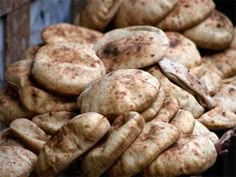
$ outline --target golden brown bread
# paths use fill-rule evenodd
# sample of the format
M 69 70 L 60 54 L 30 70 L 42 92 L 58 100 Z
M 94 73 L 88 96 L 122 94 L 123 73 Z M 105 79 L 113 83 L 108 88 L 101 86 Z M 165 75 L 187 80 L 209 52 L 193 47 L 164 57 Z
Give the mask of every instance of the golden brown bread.
M 217 67 L 213 65 L 208 62 L 206 62 L 206 59 L 202 59 L 203 63 L 201 65 L 190 69 L 190 73 L 196 76 L 206 87 L 208 91 L 209 95 L 213 96 L 214 95 L 217 93 L 222 85 L 222 77 L 223 77 L 221 72 L 217 69 Z
M 236 126 L 236 115 L 233 111 L 232 113 L 228 108 L 222 106 L 218 106 L 213 109 L 210 110 L 201 116 L 198 120 L 199 121 L 209 129 L 212 130 L 217 130 L 233 128 Z
M 146 67 L 156 63 L 163 57 L 169 45 L 167 36 L 162 31 L 157 28 L 149 26 L 135 26 L 113 30 L 107 33 L 101 38 L 97 42 L 94 46 L 94 49 L 99 58 L 103 61 L 107 73 L 119 69 L 133 69 Z
M 207 89 L 205 85 L 199 81 L 199 79 L 190 73 L 188 69 L 184 66 L 176 62 L 170 60 L 166 58 L 163 58 L 163 59 L 159 61 L 159 65 L 165 75 L 171 80 L 187 91 L 194 95 L 201 105 L 207 108 L 211 109 L 214 105 L 214 103 L 212 99 L 208 93 Z
M 66 111 L 62 111 L 60 112 L 51 112 L 38 115 L 33 117 L 32 120 L 34 123 L 47 133 L 50 134 L 54 134 L 65 124 L 77 114 L 70 112 Z
M 103 34 L 97 31 L 82 27 L 73 25 L 66 23 L 59 23 L 54 25 L 48 26 L 41 31 L 41 36 L 42 40 L 46 43 L 57 43 L 62 42 L 64 43 L 69 42 L 73 42 L 81 44 L 86 46 L 87 47 L 92 48 L 97 39 L 101 37 Z
M 33 153 L 32 152 L 21 147 L 11 146 L 0 146 L 0 171 L 1 177 L 29 177 L 31 173 L 34 169 L 37 158 L 37 156 Z
M 217 143 L 219 140 L 218 136 L 213 132 L 211 131 L 199 121 L 196 118 L 195 120 L 195 125 L 193 131 L 193 133 L 191 134 L 196 135 L 200 135 L 206 137 L 211 140 L 214 144 L 218 144 Z
M 192 42 L 192 41 L 181 34 L 176 32 L 168 32 L 164 33 L 166 34 L 169 40 L 169 47 L 165 55 L 165 57 L 170 59 L 183 65 L 187 68 L 192 68 L 198 66 L 200 63 L 201 65 L 201 57 L 199 52 L 194 42 Z
M 175 7 L 161 22 L 157 24 L 157 27 L 167 31 L 181 31 L 189 28 L 199 23 L 209 16 L 215 7 L 214 1 L 210 0 L 177 0 L 177 4 Z
M 214 101 L 217 106 L 222 106 L 228 109 L 232 112 L 236 112 L 236 102 L 235 104 L 236 100 L 235 98 L 236 96 L 236 86 L 230 84 L 226 84 L 224 85 L 223 85 L 217 94 L 213 97 Z
M 15 63 L 11 64 L 8 68 L 5 73 L 5 79 L 12 85 L 16 87 L 17 87 L 20 99 L 23 105 L 29 110 L 33 112 L 41 114 L 43 113 L 55 111 L 73 111 L 77 109 L 76 103 L 74 99 L 72 98 L 64 97 L 47 91 L 38 85 L 32 78 L 31 74 L 31 70 L 33 62 L 33 60 L 22 60 Z M 23 117 L 27 117 L 25 116 L 20 116 Z
M 81 94 L 78 98 L 78 106 L 82 113 L 93 111 L 91 112 L 97 112 L 102 114 L 109 118 L 109 120 L 113 120 L 115 118 L 119 115 L 125 112 L 130 111 L 142 112 L 152 105 L 152 104 L 156 99 L 159 93 L 160 85 L 158 80 L 150 74 L 144 71 L 137 69 L 120 69 L 122 70 L 117 70 L 110 73 L 98 80 L 89 85 Z
M 162 121 L 168 123 L 172 120 L 178 111 L 179 109 L 179 104 L 178 100 L 174 97 L 168 96 L 165 100 L 163 105 L 162 107 L 156 116 L 154 117 L 153 121 Z
M 11 132 L 17 137 L 25 144 L 27 148 L 38 154 L 44 145 L 50 138 L 50 136 L 48 135 L 33 122 L 27 119 L 23 118 L 19 118 L 11 122 L 10 127 Z
M 175 6 L 177 2 L 177 0 L 157 0 L 159 1 L 153 0 L 146 1 L 138 0 L 133 0 L 135 1 L 129 0 L 124 0 L 119 9 L 114 19 L 113 26 L 116 28 L 138 25 L 154 25 L 156 24 L 164 18 Z
M 136 112 L 127 112 L 116 118 L 111 127 L 107 136 L 107 138 L 102 140 L 102 143 L 100 143 L 91 150 L 85 156 L 82 160 L 82 166 L 83 174 L 87 177 L 98 177 L 104 173 L 125 151 L 135 140 L 139 135 L 144 127 L 145 121 L 141 115 Z
M 106 134 L 110 127 L 108 120 L 103 116 L 97 113 L 89 112 L 90 113 L 81 114 L 75 117 L 71 120 L 59 130 L 53 138 L 51 138 L 41 150 L 36 164 L 36 172 L 39 177 L 54 177 L 58 175 L 62 171 L 66 168 L 76 159 L 97 143 L 102 137 Z
M 196 135 L 188 135 L 184 136 L 181 136 L 177 143 L 172 146 L 158 156 L 144 171 L 144 176 L 149 177 L 170 177 L 182 175 L 187 175 L 198 174 L 204 171 L 214 164 L 216 160 L 217 154 L 214 143 L 207 138 L 202 136 Z
M 0 131 L 0 146 L 17 146 L 24 147 L 24 146 L 13 134 L 10 129 L 11 128 L 6 128 Z
M 205 62 L 210 64 L 217 68 L 222 74 L 222 77 L 225 78 L 231 77 L 235 75 L 236 73 L 236 64 L 235 60 L 236 54 L 236 50 L 232 49 L 229 48 L 221 52 L 216 53 L 212 55 L 206 56 L 204 58 Z
M 159 80 L 159 81 L 161 85 L 164 89 L 167 96 L 169 96 L 173 97 L 177 99 L 180 105 L 180 109 L 183 109 L 191 112 L 194 116 L 196 118 L 203 114 L 204 110 L 204 109 L 198 102 L 195 97 L 185 90 L 181 88 L 173 83 L 161 72 L 159 67 L 157 66 L 153 66 L 147 71 L 150 73 Z
M 147 166 L 160 154 L 166 149 L 178 140 L 179 136 L 178 130 L 173 126 L 167 123 L 160 121 L 156 121 L 152 120 L 152 121 L 146 123 L 142 132 L 134 142 L 122 155 L 116 162 L 108 171 L 109 176 L 114 177 L 120 176 L 125 177 L 133 176 L 138 173 Z
M 160 87 L 158 95 L 156 99 L 152 104 L 152 105 L 142 112 L 141 114 L 145 119 L 146 123 L 148 121 L 150 121 L 155 117 L 162 107 L 165 101 L 166 97 L 164 89 L 161 87 Z
M 192 114 L 191 112 L 184 110 L 179 110 L 176 114 L 174 118 L 171 120 L 170 124 L 174 126 L 178 129 L 180 133 L 185 134 L 192 134 L 193 131 L 195 126 L 195 119 Z
M 104 31 L 107 26 L 109 23 L 113 18 L 117 12 L 120 7 L 120 6 L 123 1 L 124 0 L 87 0 L 85 6 L 77 16 L 75 19 L 76 19 L 74 23 L 78 25 L 79 25 L 93 29 L 99 30 L 100 31 Z
M 214 10 L 209 17 L 200 23 L 193 27 L 183 32 L 184 35 L 194 41 L 197 46 L 201 48 L 211 49 L 216 50 L 220 50 L 227 49 L 230 45 L 233 39 L 234 34 L 232 22 L 223 14 L 220 12 L 216 10 Z
M 3 88 L 0 92 L 0 122 L 1 122 L 7 125 L 12 121 L 18 118 L 24 117 L 27 118 L 31 118 L 36 114 L 26 108 L 20 101 L 18 94 L 14 91 L 12 91 L 16 93 L 12 94 L 12 93 L 8 91 L 11 90 L 11 88 L 7 87 L 8 88 Z
M 52 43 L 41 47 L 36 56 L 32 69 L 32 74 L 35 80 L 48 89 L 54 91 L 58 93 L 69 95 L 79 95 L 88 84 L 105 74 L 105 69 L 102 61 L 98 58 L 93 50 L 79 44 L 75 43 Z

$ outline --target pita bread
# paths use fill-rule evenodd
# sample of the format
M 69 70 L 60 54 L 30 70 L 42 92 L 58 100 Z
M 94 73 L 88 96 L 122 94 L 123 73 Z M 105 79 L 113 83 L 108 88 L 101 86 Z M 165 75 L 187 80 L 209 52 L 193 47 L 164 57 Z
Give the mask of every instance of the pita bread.
M 214 143 L 207 138 L 202 136 L 190 135 L 182 136 L 177 143 L 159 155 L 144 171 L 144 176 L 148 177 L 161 176 L 171 177 L 173 176 L 186 175 L 199 174 L 206 170 L 214 164 L 216 160 L 217 154 Z
M 223 80 L 224 85 L 225 84 L 228 84 L 236 86 L 236 75 L 234 76 Z
M 180 133 L 185 134 L 192 134 L 195 124 L 195 119 L 192 114 L 191 112 L 184 110 L 179 110 L 175 116 L 171 121 L 170 124 L 174 126 L 178 129 Z
M 135 26 L 133 27 L 129 27 L 121 29 L 114 30 L 105 34 L 99 41 L 95 44 L 94 49 L 99 58 L 103 61 L 107 73 L 119 69 L 133 69 L 146 67 L 154 64 L 162 58 L 167 50 L 169 44 L 168 39 L 164 33 L 160 30 L 154 27 L 144 26 Z
M 80 15 L 79 20 L 74 23 L 83 26 L 93 29 L 95 29 L 103 32 L 109 23 L 113 18 L 117 12 L 120 7 L 120 6 L 123 1 L 124 0 L 88 0 L 85 6 L 81 11 Z
M 29 177 L 31 173 L 34 169 L 35 164 L 37 159 L 37 156 L 30 151 L 25 149 L 21 147 L 11 146 L 0 146 L 0 173 L 2 177 Z
M 227 78 L 235 75 L 236 73 L 236 64 L 235 60 L 236 54 L 236 50 L 232 49 L 228 49 L 224 51 L 214 54 L 213 55 L 204 57 L 205 61 L 214 66 L 223 74 L 223 78 Z
M 45 90 L 38 86 L 38 85 L 31 77 L 31 70 L 33 61 L 31 60 L 22 60 L 17 62 L 10 65 L 6 71 L 5 75 L 5 79 L 12 85 L 17 87 L 18 89 L 20 99 L 23 105 L 29 110 L 33 112 L 41 114 L 44 113 L 48 112 L 67 111 L 73 111 L 77 109 L 77 107 L 76 103 L 73 98 L 65 97 L 54 94 L 51 93 Z M 26 116 L 22 116 L 20 117 L 24 117 Z
M 32 118 L 32 121 L 44 131 L 48 134 L 54 134 L 65 124 L 76 115 L 75 113 L 64 111 L 60 111 L 62 112 L 52 112 L 46 113 L 39 115 L 36 116 Z
M 236 86 L 228 84 L 227 85 L 223 85 L 219 92 L 213 97 L 214 101 L 216 104 L 216 105 L 225 107 L 226 108 L 233 112 L 236 112 L 236 102 L 235 104 L 236 98 L 235 100 L 236 96 Z
M 215 95 L 219 90 L 222 85 L 222 74 L 214 65 L 207 63 L 203 63 L 203 64 L 197 67 L 192 68 L 190 71 L 190 73 L 196 76 L 206 87 L 210 96 Z
M 160 21 L 173 9 L 177 2 L 177 0 L 158 0 L 160 1 L 152 0 L 147 1 L 137 0 L 134 1 L 124 0 L 114 19 L 114 20 L 113 24 L 115 28 L 119 28 L 128 26 L 141 25 L 154 25 L 158 23 Z
M 133 176 L 138 173 L 148 165 L 160 154 L 166 149 L 178 140 L 179 136 L 178 131 L 175 127 L 169 124 L 159 121 L 151 121 L 146 123 L 143 130 L 139 136 L 134 142 L 122 155 L 116 162 L 108 171 L 109 176 L 114 177 L 120 176 L 125 177 Z
M 158 113 L 154 118 L 153 121 L 162 121 L 168 123 L 172 120 L 178 111 L 179 109 L 179 104 L 178 100 L 174 97 L 167 97 L 164 102 L 163 106 Z
M 48 26 L 41 31 L 41 36 L 42 40 L 46 43 L 56 43 L 63 42 L 61 43 L 69 42 L 73 42 L 81 44 L 86 46 L 87 47 L 91 48 L 93 45 L 97 40 L 99 38 L 103 35 L 102 33 L 89 29 L 82 27 L 69 24 L 65 23 L 59 23 L 54 25 Z
M 204 109 L 198 102 L 193 95 L 192 95 L 188 92 L 178 86 L 174 84 L 161 72 L 159 67 L 157 66 L 153 66 L 147 71 L 150 73 L 159 80 L 160 83 L 163 88 L 164 88 L 166 95 L 168 95 L 177 99 L 179 103 L 180 109 L 186 110 L 192 113 L 195 118 L 197 118 L 204 113 Z
M 179 33 L 175 32 L 168 32 L 164 33 L 166 34 L 169 40 L 169 47 L 165 56 L 166 57 L 185 66 L 187 68 L 192 68 L 198 66 L 200 63 L 201 65 L 201 57 L 199 52 L 194 43 L 190 40 Z
M 218 136 L 213 132 L 211 131 L 199 121 L 196 118 L 195 121 L 195 125 L 193 131 L 193 133 L 191 134 L 196 135 L 200 135 L 208 138 L 216 145 L 219 140 Z
M 214 105 L 212 98 L 209 95 L 206 86 L 200 82 L 200 80 L 189 72 L 187 68 L 180 64 L 176 62 L 170 60 L 166 58 L 163 58 L 163 59 L 159 61 L 159 65 L 161 68 L 164 74 L 171 80 L 176 83 L 184 89 L 194 95 L 201 105 L 209 109 L 213 107 Z
M 139 114 L 136 112 L 128 112 L 116 118 L 112 125 L 111 129 L 110 129 L 108 138 L 101 144 L 94 148 L 87 154 L 85 156 L 82 161 L 82 167 L 84 175 L 84 176 L 89 177 L 96 177 L 101 175 L 118 159 L 127 148 L 131 145 L 141 132 L 144 126 L 145 122 L 144 118 Z
M 16 138 L 12 133 L 9 128 L 6 128 L 1 131 L 0 132 L 0 146 L 17 146 L 24 147 L 24 146 L 21 142 L 16 139 Z
M 31 47 L 25 50 L 21 58 L 24 60 L 29 60 L 27 59 L 32 60 L 34 60 L 35 56 L 37 52 L 44 44 L 40 43 L 42 44 L 38 44 L 34 45 Z
M 38 176 L 56 176 L 62 171 L 66 168 L 76 159 L 97 143 L 107 132 L 110 128 L 110 124 L 106 118 L 98 113 L 94 113 L 90 112 L 90 113 L 81 114 L 75 117 L 71 120 L 58 131 L 55 136 L 51 138 L 41 150 L 36 164 L 36 171 Z
M 182 33 L 196 43 L 196 45 L 201 48 L 205 48 L 209 49 L 220 50 L 225 49 L 229 47 L 233 39 L 234 34 L 233 31 L 233 25 L 231 21 L 223 14 L 220 12 L 216 10 L 214 10 L 209 17 L 199 24 L 190 29 L 187 30 Z
M 145 119 L 146 123 L 148 121 L 151 121 L 156 115 L 160 110 L 163 105 L 164 102 L 166 98 L 165 92 L 163 88 L 161 87 L 160 86 L 159 93 L 156 100 L 152 103 L 152 105 L 141 113 L 141 114 Z
M 234 27 L 234 36 L 232 41 L 230 45 L 230 48 L 236 49 L 236 27 Z
M 89 85 L 80 95 L 78 98 L 78 106 L 80 109 L 81 113 L 90 112 L 97 112 L 108 117 L 110 121 L 125 112 L 130 111 L 142 112 L 152 105 L 152 104 L 156 99 L 159 93 L 160 85 L 157 79 L 150 74 L 144 71 L 137 69 L 122 69 L 120 70 L 114 71 L 106 75 L 105 76 Z
M 24 118 L 19 118 L 21 119 L 17 119 L 11 122 L 10 127 L 11 132 L 17 137 L 30 149 L 34 152 L 36 153 L 40 153 L 39 152 L 46 142 L 49 140 L 50 136 L 49 136 L 33 122 Z
M 23 118 L 21 117 L 28 118 L 32 118 L 35 114 L 23 106 L 18 97 L 18 95 L 13 95 L 10 93 L 9 92 L 9 88 L 6 88 L 0 91 L 0 122 L 5 123 L 3 124 L 8 124 L 12 121 L 18 118 Z
M 214 1 L 210 0 L 203 0 L 205 1 L 199 0 L 178 0 L 177 4 L 173 10 L 159 23 L 156 25 L 160 28 L 167 31 L 181 31 L 192 27 L 198 24 L 209 16 L 215 7 Z
M 42 85 L 50 90 L 60 93 L 70 95 L 78 95 L 82 92 L 86 85 L 95 80 L 99 78 L 105 74 L 105 69 L 102 61 L 98 58 L 93 50 L 77 44 L 73 43 L 56 43 L 52 44 L 48 44 L 40 48 L 40 50 L 38 51 L 33 65 L 32 72 L 33 77 Z
M 208 129 L 213 130 L 227 129 L 232 128 L 236 126 L 236 114 L 228 109 L 221 106 L 218 106 L 213 109 L 207 112 L 201 116 L 198 120 L 199 121 L 208 128 Z

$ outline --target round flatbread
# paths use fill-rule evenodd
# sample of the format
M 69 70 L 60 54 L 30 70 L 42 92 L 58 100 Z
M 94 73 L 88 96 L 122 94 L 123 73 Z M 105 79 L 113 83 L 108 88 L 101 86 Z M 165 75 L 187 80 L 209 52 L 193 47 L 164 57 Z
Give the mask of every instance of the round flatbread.
M 159 93 L 156 100 L 152 103 L 152 105 L 141 113 L 141 114 L 145 119 L 146 123 L 148 121 L 151 121 L 157 114 L 161 109 L 166 99 L 166 97 L 164 89 L 161 87 L 160 86 Z
M 192 134 L 195 124 L 195 119 L 192 114 L 191 112 L 184 110 L 179 110 L 175 116 L 171 121 L 170 124 L 174 126 L 178 129 L 180 133 L 185 134 Z
M 54 134 L 64 125 L 71 119 L 74 117 L 75 117 L 76 114 L 71 112 L 66 111 L 62 111 L 60 112 L 51 112 L 38 115 L 32 118 L 32 121 L 43 130 L 48 134 Z
M 209 129 L 212 130 L 217 130 L 233 128 L 236 126 L 236 116 L 234 112 L 232 112 L 227 108 L 220 106 L 218 106 L 213 109 L 212 109 L 201 116 L 198 120 L 199 121 Z
M 174 97 L 168 96 L 165 100 L 163 106 L 158 113 L 154 118 L 152 121 L 160 121 L 168 123 L 174 118 L 176 114 L 179 110 L 179 104 L 178 100 Z
M 164 33 L 166 34 L 169 40 L 169 47 L 165 55 L 165 57 L 169 58 L 169 59 L 179 63 L 183 65 L 188 68 L 192 68 L 198 66 L 200 63 L 201 65 L 201 57 L 199 52 L 195 45 L 192 41 L 185 37 L 181 34 L 176 32 L 168 32 Z
M 110 131 L 109 129 L 108 137 L 101 143 L 86 154 L 82 161 L 82 167 L 84 176 L 89 177 L 96 177 L 101 175 L 120 157 L 125 151 L 135 140 L 140 134 L 143 129 L 145 122 L 144 118 L 136 112 L 128 112 L 116 118 L 112 125 Z
M 164 33 L 160 30 L 154 27 L 146 26 L 135 26 L 133 27 L 129 27 L 121 29 L 114 30 L 105 34 L 99 41 L 95 44 L 94 49 L 99 58 L 103 61 L 107 73 L 119 69 L 130 69 L 141 68 L 149 66 L 154 64 L 162 58 L 166 52 L 169 45 L 168 39 Z
M 204 57 L 205 58 L 205 62 L 208 63 L 214 67 L 214 66 L 222 73 L 222 77 L 225 78 L 227 78 L 236 75 L 236 64 L 235 60 L 236 56 L 236 50 L 232 49 L 228 49 L 221 52 L 208 56 Z
M 72 119 L 57 132 L 56 135 L 51 138 L 46 144 L 40 152 L 37 160 L 36 167 L 36 171 L 39 176 L 56 176 L 62 171 L 66 168 L 76 159 L 88 150 L 98 142 L 108 131 L 110 127 L 110 123 L 108 122 L 107 118 L 97 113 L 91 112 L 89 113 L 81 114 L 77 116 Z
M 211 49 L 216 50 L 220 50 L 225 49 L 229 47 L 233 39 L 234 35 L 234 30 L 232 22 L 223 14 L 220 12 L 216 10 L 214 10 L 209 17 L 199 24 L 190 29 L 187 30 L 182 33 L 196 43 L 196 45 L 201 48 Z
M 148 108 L 156 99 L 159 93 L 159 87 L 160 85 L 157 79 L 150 74 L 144 71 L 136 69 L 122 69 L 110 73 L 106 75 L 99 80 L 89 85 L 81 94 L 78 98 L 78 105 L 82 113 L 87 112 L 96 112 L 100 113 L 104 115 L 110 119 L 114 119 L 119 115 L 125 112 L 130 111 L 142 112 Z
M 178 130 L 173 126 L 167 123 L 159 121 L 151 121 L 146 123 L 141 133 L 135 141 L 131 145 L 122 155 L 108 171 L 109 176 L 114 177 L 122 176 L 123 177 L 129 177 L 139 173 L 139 172 L 153 161 L 156 157 L 173 144 L 178 140 L 179 136 Z
M 209 138 L 214 144 L 218 144 L 217 143 L 219 140 L 218 136 L 213 132 L 212 133 L 209 129 L 196 119 L 195 120 L 195 125 L 193 131 L 193 133 L 191 134 L 195 135 L 199 135 Z
M 0 146 L 17 146 L 24 147 L 24 146 L 12 133 L 10 129 L 11 128 L 6 128 L 0 131 Z
M 91 48 L 96 41 L 96 40 L 102 36 L 103 34 L 99 32 L 93 30 L 78 26 L 65 23 L 59 23 L 54 25 L 48 26 L 41 31 L 41 36 L 42 40 L 46 43 L 50 43 L 67 42 L 74 42 L 79 43 L 83 45 L 85 45 Z
M 236 27 L 234 27 L 234 35 L 233 40 L 230 45 L 231 48 L 236 49 Z
M 35 113 L 39 113 L 40 114 L 48 112 L 65 111 L 73 111 L 77 110 L 77 106 L 75 101 L 74 98 L 70 98 L 52 93 L 45 90 L 38 86 L 38 84 L 32 79 L 31 70 L 33 62 L 32 60 L 22 60 L 17 62 L 10 65 L 7 70 L 5 76 L 5 78 L 9 83 L 18 88 L 19 97 L 23 105 L 29 110 Z
M 114 20 L 113 24 L 115 28 L 119 28 L 124 27 L 138 25 L 154 25 L 158 23 L 161 20 L 173 9 L 177 2 L 177 0 L 157 0 L 159 1 L 154 0 L 150 0 L 146 1 L 142 0 L 124 0 L 121 6 L 114 19 Z
M 180 64 L 176 62 L 170 60 L 166 58 L 162 58 L 164 59 L 160 60 L 159 65 L 166 76 L 175 83 L 177 84 L 187 91 L 194 95 L 201 105 L 210 109 L 215 106 L 212 99 L 208 93 L 206 86 L 200 82 L 198 78 L 191 74 L 187 68 Z
M 79 21 L 75 21 L 75 24 L 78 24 L 82 26 L 101 31 L 105 30 L 105 29 L 109 23 L 113 18 L 117 12 L 123 0 L 88 0 L 85 6 L 82 10 L 80 14 L 79 13 L 79 18 L 75 18 Z
M 178 100 L 180 109 L 183 109 L 191 112 L 195 118 L 197 118 L 204 113 L 204 109 L 198 102 L 195 97 L 185 90 L 171 82 L 160 70 L 161 69 L 157 66 L 153 66 L 147 71 L 150 73 L 159 80 L 159 81 L 161 85 L 164 89 L 167 96 L 173 97 L 177 99 Z
M 31 173 L 34 169 L 37 158 L 37 156 L 33 153 L 32 152 L 21 147 L 11 146 L 0 146 L 0 171 L 1 177 L 29 177 Z
M 164 30 L 171 31 L 181 31 L 192 27 L 196 25 L 208 17 L 211 13 L 215 7 L 214 1 L 210 0 L 178 0 L 177 4 L 173 10 L 159 23 L 156 26 Z
M 219 91 L 213 98 L 216 104 L 216 105 L 225 107 L 226 108 L 233 112 L 236 112 L 236 86 L 230 84 L 227 84 L 223 85 Z
M 74 43 L 55 43 L 53 44 L 48 44 L 40 48 L 36 56 L 35 61 L 33 65 L 32 72 L 33 77 L 42 85 L 49 89 L 62 94 L 73 95 L 79 95 L 84 89 L 86 85 L 99 78 L 105 74 L 105 69 L 102 61 L 98 58 L 93 50 L 78 44 Z
M 28 118 L 32 118 L 35 114 L 27 109 L 21 102 L 18 95 L 13 95 L 10 93 L 9 92 L 10 88 L 6 88 L 0 91 L 0 122 L 6 124 L 6 125 L 18 118 L 23 118 L 21 117 Z
M 50 136 L 49 136 L 33 122 L 27 119 L 23 118 L 19 118 L 11 122 L 10 127 L 11 132 L 17 137 L 31 150 L 36 153 L 40 153 L 39 152 L 46 142 L 49 140 Z
M 200 66 L 195 67 L 190 70 L 190 73 L 196 76 L 206 87 L 208 91 L 208 92 L 211 96 L 216 94 L 219 90 L 222 85 L 222 73 L 213 65 L 209 63 L 206 63 L 204 59 L 203 62 Z
M 184 136 L 181 136 L 177 143 L 159 155 L 144 171 L 144 176 L 148 177 L 161 176 L 174 176 L 187 175 L 198 174 L 204 171 L 210 167 L 215 163 L 217 155 L 216 149 L 214 143 L 206 137 L 201 136 L 197 135 L 188 135 Z
M 44 44 L 40 43 L 41 44 L 37 44 L 32 46 L 25 50 L 21 58 L 24 60 L 29 60 L 27 59 L 31 60 L 34 60 L 35 56 L 37 52 Z

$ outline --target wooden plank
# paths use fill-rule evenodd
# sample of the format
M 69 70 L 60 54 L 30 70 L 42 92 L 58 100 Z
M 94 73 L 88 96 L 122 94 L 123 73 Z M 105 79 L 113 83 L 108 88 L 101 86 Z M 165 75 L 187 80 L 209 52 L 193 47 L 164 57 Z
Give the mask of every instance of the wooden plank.
M 7 14 L 6 17 L 4 27 L 4 63 L 4 70 L 10 64 L 20 59 L 24 50 L 29 46 L 30 32 L 30 3 L 23 5 L 22 6 Z
M 73 23 L 77 21 L 76 18 L 78 18 L 79 13 L 82 8 L 83 8 L 86 2 L 86 0 L 71 0 L 71 11 L 72 23 Z
M 26 3 L 30 2 L 30 0 L 0 0 L 0 16 L 2 16 L 10 12 Z

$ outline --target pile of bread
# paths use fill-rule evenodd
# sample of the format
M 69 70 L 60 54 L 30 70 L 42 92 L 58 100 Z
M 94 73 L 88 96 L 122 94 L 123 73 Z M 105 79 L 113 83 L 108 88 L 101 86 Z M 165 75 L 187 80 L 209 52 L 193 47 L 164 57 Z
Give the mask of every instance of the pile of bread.
M 216 148 L 219 138 L 213 131 L 230 129 L 236 127 L 236 54 L 236 43 L 233 39 L 234 35 L 233 25 L 226 17 L 216 10 L 213 2 L 209 0 L 172 0 L 158 1 L 129 0 L 125 1 L 117 0 L 111 1 L 89 0 L 78 19 L 81 25 L 104 31 L 110 22 L 116 27 L 123 27 L 103 33 L 91 29 L 64 23 L 56 24 L 45 28 L 41 33 L 42 43 L 29 48 L 18 62 L 9 65 L 5 73 L 6 86 L 0 91 L 0 121 L 7 126 L 0 134 L 0 173 L 2 177 L 19 177 L 23 176 L 54 177 L 58 176 L 73 164 L 82 175 L 88 177 L 98 177 L 103 175 L 114 177 L 125 177 L 137 175 L 147 177 L 176 177 L 180 175 L 195 175 L 200 174 L 209 168 L 215 163 L 218 153 Z M 216 50 L 213 54 L 202 56 L 196 46 Z

